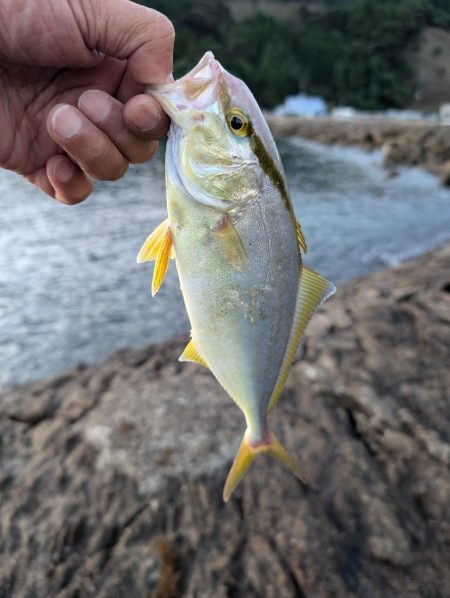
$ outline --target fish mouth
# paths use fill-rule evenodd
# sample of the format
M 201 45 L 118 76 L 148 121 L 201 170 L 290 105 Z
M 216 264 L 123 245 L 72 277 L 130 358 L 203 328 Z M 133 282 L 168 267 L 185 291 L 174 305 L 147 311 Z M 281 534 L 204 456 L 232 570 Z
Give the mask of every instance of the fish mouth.
M 224 71 L 221 65 L 215 58 L 212 52 L 208 51 L 191 71 L 179 79 L 171 83 L 152 85 L 147 86 L 145 91 L 159 102 L 168 116 L 183 128 L 193 119 L 195 112 L 205 110 L 216 102 L 220 94 L 218 88 L 222 86 L 222 75 Z

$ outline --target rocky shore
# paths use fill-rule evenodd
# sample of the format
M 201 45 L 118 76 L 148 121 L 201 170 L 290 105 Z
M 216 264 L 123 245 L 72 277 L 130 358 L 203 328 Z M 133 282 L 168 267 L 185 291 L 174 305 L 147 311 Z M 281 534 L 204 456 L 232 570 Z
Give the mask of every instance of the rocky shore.
M 449 547 L 450 543 L 450 243 L 435 252 L 399 267 L 340 285 L 337 294 L 321 308 L 308 329 L 299 360 L 294 366 L 271 422 L 276 433 L 301 462 L 310 484 L 304 487 L 272 460 L 259 458 L 227 506 L 221 501 L 224 480 L 244 429 L 243 417 L 205 368 L 176 362 L 186 338 L 140 350 L 118 351 L 98 367 L 80 367 L 52 379 L 0 392 L 0 597 L 14 597 L 213 597 L 250 596 L 278 597 L 442 597 L 450 595 Z
M 411 166 L 421 166 L 438 176 L 443 185 L 450 185 L 450 126 L 426 121 L 404 121 L 385 118 L 368 118 L 356 117 L 349 119 L 337 119 L 328 117 L 308 118 L 286 116 L 266 115 L 270 127 L 276 137 L 296 136 L 326 144 L 357 145 L 369 151 L 378 148 L 382 150 L 384 163 L 391 171 L 395 171 L 395 167 L 400 165 Z

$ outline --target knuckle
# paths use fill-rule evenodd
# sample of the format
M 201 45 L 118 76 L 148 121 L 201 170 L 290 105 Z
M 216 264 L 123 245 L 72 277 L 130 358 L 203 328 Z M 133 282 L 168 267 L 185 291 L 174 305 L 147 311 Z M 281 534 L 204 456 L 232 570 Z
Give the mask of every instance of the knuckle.
M 128 166 L 128 162 L 118 149 L 108 145 L 104 147 L 94 155 L 87 157 L 83 160 L 79 160 L 81 166 L 85 173 L 96 180 L 113 181 L 117 180 L 123 176 L 127 170 Z
M 72 198 L 68 201 L 70 201 L 70 205 L 75 205 L 81 203 L 86 200 L 89 196 L 91 192 L 90 191 L 86 191 L 86 192 L 81 195 L 80 195 L 75 198 Z
M 93 189 L 92 183 L 81 171 L 76 177 L 68 189 L 63 190 L 59 190 L 55 198 L 62 203 L 69 205 L 75 205 L 84 201 L 89 197 Z
M 109 167 L 103 178 L 103 180 L 115 181 L 121 178 L 127 172 L 129 163 L 125 159 L 112 166 Z
M 65 195 L 57 194 L 55 197 L 56 200 L 65 205 L 72 206 L 80 203 L 87 199 L 88 194 L 85 195 L 81 197 L 82 196 L 70 197 Z
M 156 151 L 158 146 L 157 142 L 152 141 L 147 143 L 142 147 L 137 150 L 131 151 L 129 156 L 130 162 L 136 164 L 143 163 L 151 159 L 154 155 Z
M 168 17 L 161 13 L 155 11 L 156 15 L 155 16 L 157 20 L 159 33 L 159 37 L 164 39 L 168 41 L 175 40 L 175 29 L 173 24 Z
M 85 200 L 91 195 L 93 188 L 92 183 L 86 179 L 85 178 L 85 183 L 79 191 L 74 196 L 73 200 L 75 203 L 79 203 Z

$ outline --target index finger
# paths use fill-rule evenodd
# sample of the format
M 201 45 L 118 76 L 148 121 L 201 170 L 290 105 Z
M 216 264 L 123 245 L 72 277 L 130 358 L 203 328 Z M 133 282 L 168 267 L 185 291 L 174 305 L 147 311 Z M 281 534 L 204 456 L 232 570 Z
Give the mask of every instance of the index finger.
M 150 83 L 164 83 L 170 76 L 172 71 L 173 57 L 173 48 L 175 35 L 173 26 L 170 20 L 162 14 L 152 9 L 134 3 L 127 0 L 81 0 L 82 12 L 78 19 L 80 30 L 87 45 L 92 49 L 98 50 L 109 56 L 128 60 L 128 67 L 135 82 L 141 85 L 146 85 Z

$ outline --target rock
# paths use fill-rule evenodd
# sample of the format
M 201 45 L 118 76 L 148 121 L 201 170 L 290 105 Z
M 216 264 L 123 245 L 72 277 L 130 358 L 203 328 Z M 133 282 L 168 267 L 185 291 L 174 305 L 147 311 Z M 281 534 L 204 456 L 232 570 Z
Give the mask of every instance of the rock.
M 440 181 L 443 186 L 450 186 L 450 160 L 446 162 L 445 162 L 440 169 L 440 171 L 439 175 Z
M 341 120 L 328 117 L 308 118 L 267 114 L 266 118 L 273 133 L 277 137 L 296 136 L 326 144 L 357 145 L 369 151 L 381 147 L 384 164 L 390 169 L 396 165 L 420 166 L 425 168 L 438 176 L 444 185 L 448 185 L 450 156 L 450 127 L 444 124 L 425 121 L 402 121 L 393 119 L 376 117 L 357 117 Z
M 53 379 L 0 392 L 0 597 L 107 597 L 238 596 L 311 597 L 322 596 L 401 597 L 450 595 L 448 548 L 450 541 L 450 372 L 450 244 L 433 253 L 389 271 L 379 273 L 344 284 L 308 326 L 301 358 L 293 367 L 281 399 L 271 419 L 274 430 L 301 463 L 310 484 L 304 486 L 269 459 L 258 459 L 226 506 L 221 500 L 224 481 L 245 426 L 242 415 L 205 368 L 175 361 L 186 343 L 185 338 L 137 351 L 123 350 L 109 357 L 101 366 L 79 368 Z

